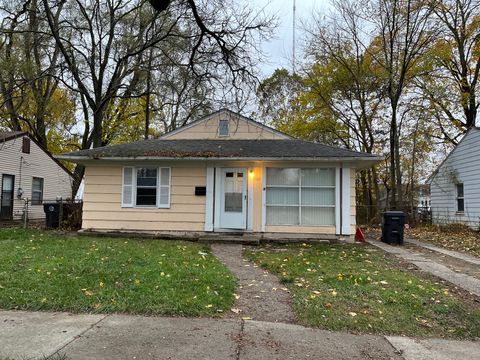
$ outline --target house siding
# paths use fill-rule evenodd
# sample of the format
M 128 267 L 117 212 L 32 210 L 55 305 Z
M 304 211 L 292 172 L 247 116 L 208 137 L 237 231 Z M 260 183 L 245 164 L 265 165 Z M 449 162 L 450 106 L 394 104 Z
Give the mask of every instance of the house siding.
M 450 154 L 431 179 L 430 183 L 431 189 L 431 202 L 432 220 L 434 224 L 463 223 L 474 228 L 478 228 L 480 224 L 480 129 L 473 128 L 469 131 L 458 145 Z M 462 213 L 457 212 L 456 189 L 456 183 L 464 183 L 464 203 L 465 211 Z
M 150 231 L 154 232 L 175 231 L 204 232 L 205 226 L 205 212 L 206 196 L 194 196 L 196 186 L 206 186 L 207 166 L 212 166 L 212 164 L 190 162 L 181 164 L 177 163 L 153 163 L 149 162 L 147 166 L 167 166 L 171 168 L 171 207 L 166 209 L 160 208 L 122 208 L 121 204 L 122 184 L 122 173 L 123 165 L 92 165 L 86 167 L 82 228 L 86 230 L 101 231 Z M 298 163 L 283 163 L 279 164 L 256 162 L 220 162 L 214 166 L 228 168 L 243 168 L 253 170 L 253 176 L 247 176 L 249 182 L 253 182 L 252 207 L 252 225 L 250 231 L 257 232 L 262 232 L 263 195 L 263 176 L 265 176 L 265 168 L 273 166 L 288 167 L 299 167 Z M 316 234 L 335 234 L 335 226 L 265 226 L 264 232 Z M 350 212 L 352 235 L 355 230 L 355 171 L 351 168 L 350 177 Z M 323 166 L 334 167 L 339 165 L 332 165 L 310 164 L 309 166 Z M 127 166 L 136 166 L 131 163 Z
M 2 187 L 2 174 L 15 175 L 15 185 L 14 183 L 15 194 L 13 218 L 17 220 L 22 218 L 24 206 L 24 201 L 16 197 L 16 192 L 20 186 L 23 190 L 23 198 L 31 199 L 32 195 L 32 185 L 33 177 L 44 178 L 43 191 L 43 197 L 44 201 L 55 201 L 58 197 L 67 198 L 71 198 L 71 176 L 61 167 L 33 141 L 31 141 L 30 150 L 30 154 L 22 153 L 22 136 L 5 142 L 0 142 L 0 190 Z M 45 216 L 42 205 L 29 205 L 29 219 L 34 220 L 43 220 Z
M 256 125 L 254 122 L 245 120 L 228 112 L 221 112 L 208 117 L 207 119 L 194 124 L 190 127 L 182 128 L 181 131 L 163 136 L 164 139 L 220 139 L 240 139 L 244 140 L 257 139 L 288 139 L 288 136 L 280 134 L 259 125 Z M 226 120 L 229 119 L 229 136 L 218 136 L 218 125 L 220 120 Z
M 171 208 L 122 208 L 121 204 L 122 182 L 122 166 L 90 166 L 86 167 L 83 212 L 82 229 L 142 231 L 203 231 L 205 222 L 205 196 L 194 196 L 195 186 L 206 186 L 206 165 L 176 165 L 171 167 Z M 148 164 L 148 166 L 158 166 L 155 164 Z M 169 166 L 162 163 L 160 166 Z

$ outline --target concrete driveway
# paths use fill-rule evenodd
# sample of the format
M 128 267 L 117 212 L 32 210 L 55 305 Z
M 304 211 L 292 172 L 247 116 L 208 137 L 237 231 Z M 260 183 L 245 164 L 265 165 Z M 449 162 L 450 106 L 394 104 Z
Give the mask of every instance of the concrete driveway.
M 48 313 L 13 311 L 0 311 L 0 358 L 19 359 L 35 359 L 58 353 L 63 354 L 69 359 L 252 359 L 437 359 L 454 359 L 473 358 L 480 353 L 480 343 L 437 340 L 416 340 L 399 337 L 386 338 L 381 336 L 358 335 L 314 329 L 290 324 L 230 319 L 179 318 L 120 315 L 74 315 L 66 313 Z

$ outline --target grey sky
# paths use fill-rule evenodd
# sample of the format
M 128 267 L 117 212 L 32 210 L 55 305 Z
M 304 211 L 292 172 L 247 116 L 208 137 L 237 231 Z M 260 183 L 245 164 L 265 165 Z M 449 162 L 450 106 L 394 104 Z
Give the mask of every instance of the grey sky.
M 279 26 L 276 30 L 274 39 L 264 44 L 263 48 L 267 56 L 267 61 L 261 67 L 261 72 L 264 77 L 269 76 L 276 68 L 283 67 L 291 70 L 292 62 L 293 26 L 293 0 L 258 0 L 256 6 L 259 7 L 264 7 L 267 12 L 274 14 L 278 17 L 279 22 Z M 302 30 L 302 20 L 309 20 L 314 11 L 324 12 L 328 7 L 328 0 L 296 0 L 297 20 L 296 42 L 297 46 L 296 54 L 297 58 L 301 58 L 302 48 L 302 41 L 304 38 L 304 33 Z

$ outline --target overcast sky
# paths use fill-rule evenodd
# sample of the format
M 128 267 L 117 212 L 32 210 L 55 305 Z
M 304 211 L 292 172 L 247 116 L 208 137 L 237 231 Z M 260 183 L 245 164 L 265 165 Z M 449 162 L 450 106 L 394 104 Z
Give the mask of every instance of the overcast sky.
M 293 23 L 293 0 L 257 0 L 256 6 L 260 7 L 264 7 L 267 12 L 277 15 L 279 26 L 276 30 L 275 39 L 269 42 L 264 44 L 263 48 L 267 56 L 267 62 L 262 65 L 261 70 L 263 76 L 267 77 L 277 68 L 284 67 L 290 70 L 292 66 Z M 296 0 L 296 18 L 297 22 L 296 31 L 296 57 L 301 59 L 302 41 L 305 37 L 302 28 L 302 21 L 310 19 L 314 11 L 325 12 L 328 8 L 328 0 Z

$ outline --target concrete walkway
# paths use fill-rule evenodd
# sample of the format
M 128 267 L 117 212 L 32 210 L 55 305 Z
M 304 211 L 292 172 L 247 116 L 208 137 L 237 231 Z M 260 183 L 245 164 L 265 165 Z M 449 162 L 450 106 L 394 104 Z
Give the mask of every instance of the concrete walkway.
M 475 359 L 480 352 L 480 342 L 431 339 L 418 340 L 402 337 L 389 337 L 366 335 L 359 335 L 308 328 L 298 325 L 234 319 L 220 319 L 153 317 L 121 315 L 75 315 L 67 313 L 49 313 L 14 311 L 0 311 L 0 359 L 35 359 L 56 354 L 65 355 L 67 360 L 116 359 L 173 359 L 177 360 L 192 359 L 234 359 L 239 360 L 272 359 L 366 359 L 444 360 Z
M 480 297 L 480 280 L 474 277 L 461 273 L 455 272 L 446 266 L 425 257 L 421 253 L 409 250 L 401 246 L 394 246 L 375 240 L 368 240 L 369 243 L 387 252 L 395 255 L 415 265 L 423 271 L 430 273 L 463 289 L 475 295 Z
M 231 315 L 235 317 L 248 318 L 261 321 L 291 323 L 295 321 L 295 316 L 290 305 L 291 301 L 291 296 L 289 290 L 279 282 L 278 278 L 254 264 L 242 258 L 242 245 L 234 244 L 212 244 L 211 248 L 214 255 L 231 270 L 237 279 L 238 283 L 237 292 L 237 298 Z
M 430 250 L 449 256 L 453 258 L 461 260 L 474 265 L 480 265 L 480 258 L 470 255 L 456 251 L 450 250 L 440 247 L 424 242 L 412 239 L 405 239 L 405 242 Z

